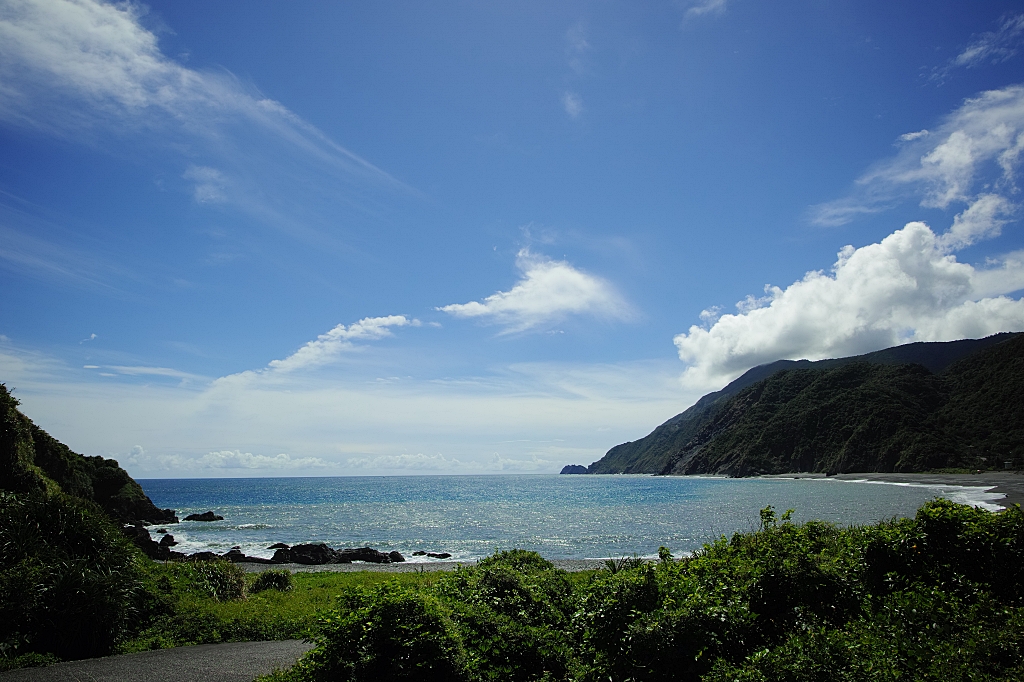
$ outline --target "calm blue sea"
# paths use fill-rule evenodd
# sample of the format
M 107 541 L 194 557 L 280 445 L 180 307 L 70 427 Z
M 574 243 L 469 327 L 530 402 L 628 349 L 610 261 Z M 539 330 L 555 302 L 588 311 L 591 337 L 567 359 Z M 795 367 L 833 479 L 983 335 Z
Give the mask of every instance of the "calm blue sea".
M 828 479 L 743 479 L 631 476 L 502 475 L 496 476 L 349 477 L 214 479 L 151 479 L 138 481 L 157 506 L 175 508 L 179 516 L 213 510 L 226 518 L 214 523 L 184 522 L 169 528 L 185 553 L 206 550 L 221 552 L 238 545 L 248 555 L 268 557 L 274 553 L 266 548 L 273 543 L 325 542 L 332 547 L 370 546 L 385 551 L 397 550 L 410 559 L 413 551 L 450 552 L 455 559 L 477 559 L 499 550 L 518 547 L 534 550 L 551 559 L 598 558 L 656 554 L 659 546 L 665 545 L 676 554 L 692 551 L 716 537 L 756 528 L 760 509 L 771 504 L 780 512 L 795 508 L 794 520 L 825 520 L 845 525 L 869 523 L 898 516 L 911 516 L 922 503 L 937 496 L 978 504 L 986 500 L 983 489 L 879 484 Z

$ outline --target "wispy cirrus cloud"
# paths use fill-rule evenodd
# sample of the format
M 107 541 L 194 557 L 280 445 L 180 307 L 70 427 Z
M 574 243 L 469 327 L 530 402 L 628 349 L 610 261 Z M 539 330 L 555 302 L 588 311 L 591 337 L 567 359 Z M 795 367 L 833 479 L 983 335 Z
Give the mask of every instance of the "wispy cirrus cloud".
M 876 165 L 856 181 L 854 192 L 842 199 L 812 207 L 811 221 L 821 226 L 836 226 L 848 223 L 859 215 L 878 213 L 909 197 L 919 197 L 921 207 L 945 209 L 955 204 L 966 204 L 967 208 L 957 239 L 962 242 L 998 233 L 997 223 L 1016 211 L 1017 178 L 1024 146 L 1024 86 L 1016 85 L 998 90 L 988 91 L 968 100 L 935 128 L 904 135 L 900 138 L 900 149 L 895 156 Z M 983 215 L 988 215 L 986 224 L 975 221 Z
M 269 224 L 307 234 L 318 221 L 312 208 L 324 204 L 356 206 L 378 191 L 416 194 L 385 172 L 334 141 L 280 103 L 268 98 L 227 71 L 191 69 L 164 55 L 156 35 L 142 24 L 143 10 L 131 3 L 111 3 L 98 0 L 11 0 L 0 5 L 0 123 L 34 129 L 78 143 L 84 142 L 120 155 L 155 153 L 177 160 L 197 202 L 230 205 Z
M 419 320 L 401 315 L 392 315 L 383 317 L 364 318 L 348 326 L 340 324 L 306 344 L 287 358 L 271 361 L 268 365 L 269 369 L 281 372 L 290 372 L 323 365 L 336 358 L 339 353 L 354 348 L 355 341 L 373 341 L 393 336 L 392 327 L 417 326 L 421 324 Z
M 971 43 L 959 53 L 944 67 L 933 74 L 933 80 L 941 79 L 957 68 L 973 68 L 986 64 L 993 64 L 1006 61 L 1017 55 L 1024 40 L 1024 14 L 1015 14 L 1001 18 L 998 29 L 975 36 Z
M 686 18 L 695 17 L 700 17 L 712 15 L 720 15 L 725 12 L 727 4 L 727 0 L 698 0 L 687 9 L 686 14 Z
M 508 291 L 500 291 L 479 301 L 442 306 L 436 309 L 461 318 L 475 318 L 503 325 L 506 333 L 520 332 L 552 324 L 570 315 L 589 315 L 609 319 L 626 320 L 632 317 L 631 307 L 610 283 L 601 278 L 579 270 L 565 261 L 555 261 L 523 249 L 517 255 L 516 264 L 521 274 L 519 281 Z

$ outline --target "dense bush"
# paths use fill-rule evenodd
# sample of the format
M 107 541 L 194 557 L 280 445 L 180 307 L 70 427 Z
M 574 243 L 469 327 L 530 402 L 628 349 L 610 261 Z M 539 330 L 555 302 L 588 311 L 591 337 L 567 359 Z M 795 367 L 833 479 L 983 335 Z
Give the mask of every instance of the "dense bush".
M 125 635 L 137 621 L 144 592 L 140 557 L 120 533 L 95 506 L 60 493 L 17 494 L 0 492 L 0 656 L 10 659 L 29 653 L 54 655 L 63 659 L 97 656 L 110 653 L 118 639 Z
M 446 665 L 445 676 L 478 680 L 756 680 L 1024 680 L 1024 514 L 1017 506 L 999 515 L 937 499 L 921 508 L 915 518 L 846 529 L 819 522 L 796 525 L 770 508 L 762 511 L 760 530 L 724 538 L 677 562 L 663 549 L 658 563 L 625 560 L 576 582 L 534 553 L 519 551 L 501 553 L 442 578 L 417 592 L 392 586 L 348 594 L 320 627 L 315 651 L 279 680 L 361 679 L 435 675 Z
M 315 648 L 293 668 L 291 678 L 321 682 L 340 680 L 395 680 L 442 681 L 468 679 L 467 656 L 460 636 L 445 605 L 434 596 L 404 588 L 394 583 L 385 583 L 369 590 L 357 589 L 343 596 L 339 608 L 324 615 L 318 622 Z
M 267 590 L 287 591 L 292 589 L 293 583 L 291 572 L 286 570 L 269 570 L 258 573 L 248 591 L 254 594 Z

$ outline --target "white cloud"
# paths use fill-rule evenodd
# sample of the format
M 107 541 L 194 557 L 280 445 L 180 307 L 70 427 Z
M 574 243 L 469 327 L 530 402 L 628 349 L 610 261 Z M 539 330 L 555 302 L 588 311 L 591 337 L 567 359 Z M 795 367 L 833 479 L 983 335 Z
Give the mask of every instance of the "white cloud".
M 859 215 L 884 211 L 904 196 L 918 196 L 922 207 L 945 209 L 954 204 L 973 205 L 980 201 L 989 209 L 994 209 L 997 195 L 1005 199 L 998 213 L 1007 214 L 1015 206 L 1010 199 L 1016 192 L 1016 179 L 1024 146 L 1024 86 L 1017 85 L 998 90 L 988 91 L 966 101 L 934 130 L 902 135 L 900 149 L 896 156 L 877 165 L 858 180 L 855 192 L 844 199 L 813 207 L 811 220 L 819 225 L 833 226 L 845 224 Z M 983 191 L 976 195 L 979 185 Z
M 221 469 L 301 469 L 330 467 L 334 466 L 320 458 L 312 457 L 293 458 L 288 454 L 282 453 L 275 456 L 257 455 L 237 450 L 226 450 L 209 453 L 200 458 L 196 462 L 200 468 Z
M 566 34 L 566 56 L 570 67 L 575 74 L 581 75 L 587 71 L 584 56 L 591 46 L 587 38 L 587 31 L 585 26 L 581 21 L 570 27 Z
M 111 370 L 121 375 L 134 376 L 159 376 L 184 380 L 201 381 L 206 382 L 207 378 L 202 376 L 169 368 L 142 366 L 115 366 L 111 365 L 103 366 L 98 366 L 90 365 L 83 368 Z
M 348 466 L 354 468 L 380 470 L 450 471 L 465 467 L 462 463 L 456 458 L 449 459 L 440 453 L 433 455 L 426 455 L 420 453 L 413 455 L 406 454 L 396 455 L 383 455 L 370 458 L 351 458 L 347 460 Z
M 951 61 L 952 66 L 969 68 L 978 66 L 984 63 L 998 63 L 1009 59 L 1016 55 L 1022 38 L 1024 38 L 1024 14 L 1017 14 L 1003 19 L 1001 24 L 996 31 L 983 33 Z
M 392 336 L 391 327 L 420 326 L 420 320 L 406 318 L 403 314 L 382 317 L 364 318 L 348 326 L 340 324 L 306 344 L 293 354 L 284 359 L 271 361 L 268 365 L 270 369 L 282 372 L 289 372 L 322 365 L 331 361 L 341 352 L 354 348 L 353 341 L 374 341 Z
M 576 93 L 567 91 L 563 93 L 562 100 L 563 107 L 565 111 L 571 118 L 576 119 L 583 113 L 583 105 L 582 98 Z
M 578 270 L 565 261 L 554 261 L 523 249 L 518 253 L 516 263 L 522 276 L 510 291 L 493 293 L 482 301 L 447 305 L 436 309 L 458 317 L 490 319 L 506 327 L 506 332 L 518 332 L 555 322 L 570 314 L 584 314 L 614 319 L 625 320 L 632 315 L 628 305 L 611 284 L 600 278 Z
M 697 17 L 709 15 L 720 15 L 726 11 L 727 0 L 700 0 L 689 8 L 686 13 L 686 17 Z
M 323 201 L 368 202 L 367 189 L 411 191 L 392 177 L 333 141 L 281 104 L 266 97 L 225 70 L 189 69 L 161 53 L 157 37 L 140 23 L 141 10 L 132 3 L 109 3 L 98 0 L 9 0 L 0 5 L 0 122 L 32 128 L 76 142 L 143 155 L 156 149 L 185 166 L 184 179 L 192 182 L 191 193 L 199 203 L 228 203 L 239 210 L 308 238 L 315 226 L 326 232 L 329 221 L 315 210 Z
M 184 179 L 196 182 L 193 195 L 197 203 L 218 203 L 226 201 L 226 180 L 222 172 L 213 168 L 193 165 L 189 167 L 183 175 Z
M 142 446 L 135 445 L 130 450 L 127 456 L 120 459 L 122 465 L 137 471 L 152 473 L 176 472 L 180 473 L 199 474 L 222 470 L 254 472 L 270 470 L 281 473 L 332 468 L 337 466 L 318 457 L 293 457 L 285 453 L 274 456 L 260 455 L 238 450 L 226 450 L 210 452 L 200 456 L 189 455 L 148 453 Z
M 1007 297 L 1024 285 L 1024 261 L 1019 251 L 981 270 L 960 261 L 948 253 L 948 243 L 963 240 L 961 234 L 936 236 L 926 224 L 914 221 L 877 243 L 859 248 L 845 246 L 831 272 L 813 271 L 787 288 L 765 286 L 766 297 L 741 301 L 738 314 L 722 315 L 707 329 L 695 325 L 674 339 L 681 359 L 689 365 L 683 375 L 684 384 L 705 389 L 716 389 L 752 366 L 782 359 L 817 359 L 853 355 L 912 341 L 936 341 L 981 337 L 1002 331 L 1024 331 L 1024 301 Z

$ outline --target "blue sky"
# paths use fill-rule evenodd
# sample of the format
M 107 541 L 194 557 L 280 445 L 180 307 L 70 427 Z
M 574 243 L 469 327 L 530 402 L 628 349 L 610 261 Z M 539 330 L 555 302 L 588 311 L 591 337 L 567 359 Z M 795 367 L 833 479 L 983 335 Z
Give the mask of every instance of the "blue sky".
M 840 357 L 911 341 L 965 338 L 1024 328 L 1024 241 L 1020 231 L 1024 122 L 1024 13 L 1012 2 L 754 2 L 743 0 L 649 3 L 245 3 L 0 0 L 0 376 L 36 422 L 79 452 L 114 457 L 139 477 L 554 472 L 566 463 L 591 463 L 616 443 L 637 438 L 752 366 L 782 358 Z

